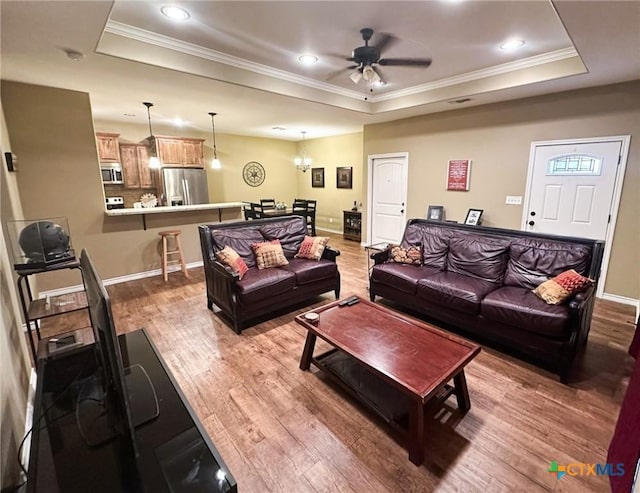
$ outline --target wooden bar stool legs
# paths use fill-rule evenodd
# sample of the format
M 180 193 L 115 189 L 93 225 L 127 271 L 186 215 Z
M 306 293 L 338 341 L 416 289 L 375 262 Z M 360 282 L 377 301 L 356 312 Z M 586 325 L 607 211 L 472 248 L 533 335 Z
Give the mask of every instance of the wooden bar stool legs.
M 161 254 L 162 260 L 162 270 L 164 281 L 168 282 L 168 272 L 167 267 L 169 262 L 168 255 L 178 255 L 178 259 L 173 262 L 180 262 L 182 271 L 188 279 L 188 275 L 180 240 L 179 236 L 182 232 L 179 230 L 167 230 L 158 232 L 162 239 L 162 250 Z M 169 251 L 168 238 L 173 236 L 175 243 L 175 249 Z

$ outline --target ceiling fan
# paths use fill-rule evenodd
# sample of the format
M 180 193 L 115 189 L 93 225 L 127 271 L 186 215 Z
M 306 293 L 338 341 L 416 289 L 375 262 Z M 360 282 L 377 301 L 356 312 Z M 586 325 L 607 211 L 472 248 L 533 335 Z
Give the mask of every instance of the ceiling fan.
M 426 68 L 430 66 L 432 62 L 430 58 L 381 58 L 382 51 L 397 39 L 393 36 L 385 33 L 377 36 L 379 38 L 377 45 L 368 45 L 374 33 L 372 28 L 362 28 L 360 32 L 365 43 L 364 45 L 354 49 L 351 57 L 346 59 L 356 64 L 346 68 L 350 70 L 356 69 L 349 76 L 352 81 L 357 84 L 362 79 L 372 85 L 377 84 L 379 85 L 384 84 L 381 74 L 380 69 L 374 67 L 375 65 L 384 66 L 404 66 L 421 67 Z

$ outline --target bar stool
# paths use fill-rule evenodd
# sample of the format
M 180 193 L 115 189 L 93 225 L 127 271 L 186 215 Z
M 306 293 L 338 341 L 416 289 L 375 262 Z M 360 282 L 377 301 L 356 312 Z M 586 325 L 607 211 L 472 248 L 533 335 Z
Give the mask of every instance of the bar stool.
M 168 273 L 167 268 L 168 260 L 168 256 L 177 254 L 180 258 L 172 262 L 180 262 L 182 271 L 188 279 L 188 275 L 183 253 L 181 246 L 179 235 L 181 234 L 181 230 L 167 230 L 158 232 L 162 239 L 162 250 L 161 254 L 162 260 L 162 270 L 164 281 L 168 282 Z M 175 241 L 176 249 L 172 250 L 168 250 L 168 237 L 173 237 Z

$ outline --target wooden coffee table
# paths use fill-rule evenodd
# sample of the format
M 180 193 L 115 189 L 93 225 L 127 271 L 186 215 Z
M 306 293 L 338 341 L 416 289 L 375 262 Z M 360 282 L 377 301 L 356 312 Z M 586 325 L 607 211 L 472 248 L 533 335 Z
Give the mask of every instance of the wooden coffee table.
M 430 325 L 416 321 L 384 307 L 359 298 L 359 302 L 351 306 L 339 306 L 340 300 L 311 311 L 319 315 L 319 323 L 310 323 L 303 313 L 294 319 L 308 330 L 300 365 L 301 370 L 308 370 L 311 364 L 335 377 L 342 386 L 404 435 L 410 462 L 420 466 L 424 460 L 425 434 L 425 406 L 437 400 L 443 400 L 455 393 L 459 410 L 466 411 L 470 409 L 470 401 L 463 368 L 481 351 L 479 346 L 444 332 Z M 313 353 L 317 336 L 335 348 L 315 357 Z

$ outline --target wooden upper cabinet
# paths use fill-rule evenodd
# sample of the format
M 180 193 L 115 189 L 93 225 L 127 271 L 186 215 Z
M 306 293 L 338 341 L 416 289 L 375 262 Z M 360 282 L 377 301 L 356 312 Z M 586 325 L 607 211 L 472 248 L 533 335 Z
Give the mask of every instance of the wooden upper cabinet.
M 183 139 L 183 165 L 190 167 L 204 167 L 204 141 L 201 139 Z
M 135 144 L 122 144 L 120 147 L 121 161 L 125 187 L 128 188 L 154 188 L 153 176 L 149 167 L 149 149 L 145 145 Z
M 177 138 L 159 137 L 155 137 L 158 156 L 163 166 L 183 166 L 183 144 L 181 139 Z
M 96 135 L 99 159 L 102 162 L 119 162 L 120 158 L 118 140 L 119 134 L 99 132 Z
M 156 149 L 162 166 L 204 167 L 204 139 L 197 139 L 173 137 L 155 136 Z

